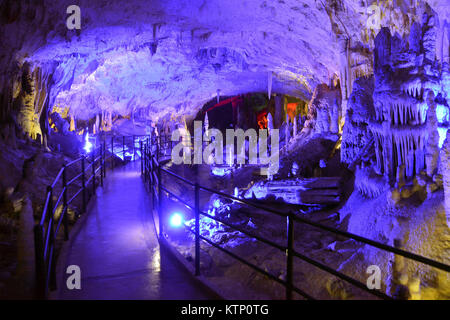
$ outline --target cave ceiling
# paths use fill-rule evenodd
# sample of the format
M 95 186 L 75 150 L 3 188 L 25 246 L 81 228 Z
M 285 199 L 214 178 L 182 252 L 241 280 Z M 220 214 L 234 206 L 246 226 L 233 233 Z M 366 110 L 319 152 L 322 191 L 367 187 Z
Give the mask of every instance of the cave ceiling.
M 218 93 L 225 96 L 251 92 L 267 92 L 269 81 L 272 77 L 272 92 L 286 94 L 308 100 L 317 84 L 329 82 L 331 77 L 340 73 L 340 38 L 350 38 L 352 46 L 372 60 L 370 54 L 375 33 L 367 29 L 367 8 L 369 4 L 365 1 L 287 0 L 268 1 L 258 0 L 180 0 L 76 1 L 81 10 L 81 30 L 68 30 L 66 8 L 73 3 L 68 1 L 40 0 L 36 1 L 8 1 L 4 3 L 1 29 L 2 47 L 1 63 L 6 64 L 14 60 L 18 65 L 8 67 L 0 80 L 4 82 L 15 73 L 13 69 L 26 62 L 52 76 L 51 101 L 56 105 L 70 107 L 72 114 L 80 118 L 90 117 L 102 111 L 125 114 L 135 111 L 151 116 L 161 117 L 167 114 L 191 114 Z M 397 1 L 396 13 L 401 12 L 396 32 L 407 33 L 410 23 L 420 13 L 410 11 L 408 2 Z M 449 18 L 448 1 L 428 1 L 441 19 Z

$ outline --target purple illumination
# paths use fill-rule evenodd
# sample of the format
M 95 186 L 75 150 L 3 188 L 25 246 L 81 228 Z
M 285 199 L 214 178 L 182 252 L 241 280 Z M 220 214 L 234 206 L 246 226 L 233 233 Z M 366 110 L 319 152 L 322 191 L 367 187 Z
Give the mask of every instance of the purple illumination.
M 176 228 L 177 228 L 183 225 L 184 218 L 183 217 L 180 213 L 176 212 L 175 214 L 174 212 L 170 218 L 170 226 Z

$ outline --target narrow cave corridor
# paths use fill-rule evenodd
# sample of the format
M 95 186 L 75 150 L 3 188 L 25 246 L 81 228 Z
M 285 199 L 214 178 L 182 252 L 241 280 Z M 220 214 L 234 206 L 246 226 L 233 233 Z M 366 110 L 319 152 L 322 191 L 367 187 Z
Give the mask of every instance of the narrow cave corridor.
M 176 299 L 214 299 L 215 296 L 200 287 L 187 274 L 175 259 L 163 248 L 159 248 L 157 237 L 152 219 L 147 213 L 151 211 L 151 200 L 141 181 L 138 163 L 131 163 L 111 173 L 102 189 L 98 191 L 96 201 L 89 210 L 89 215 L 85 217 L 85 221 L 79 221 L 79 230 L 74 232 L 71 246 L 63 265 L 77 265 L 84 271 L 82 279 L 83 290 L 69 290 L 63 286 L 51 295 L 52 299 L 157 299 L 171 300 Z M 64 269 L 58 276 L 62 278 L 62 284 L 65 277 Z M 126 187 L 127 193 L 123 192 Z
M 306 0 L 171 0 L 49 1 L 0 0 L 0 149 L 0 299 L 105 300 L 450 300 L 450 19 L 450 7 L 446 0 L 326 1 Z

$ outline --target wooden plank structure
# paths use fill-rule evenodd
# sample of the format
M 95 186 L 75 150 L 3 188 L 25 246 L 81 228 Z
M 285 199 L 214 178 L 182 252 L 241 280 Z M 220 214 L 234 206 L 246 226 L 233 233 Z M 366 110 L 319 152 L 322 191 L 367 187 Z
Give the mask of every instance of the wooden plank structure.
M 335 204 L 340 202 L 342 193 L 341 184 L 341 177 L 320 177 L 316 178 L 312 178 L 312 181 L 305 183 L 306 190 L 298 190 L 298 196 L 301 202 L 307 204 Z
M 342 194 L 341 181 L 341 177 L 316 177 L 314 178 L 302 178 L 281 180 L 269 181 L 261 181 L 252 187 L 248 192 L 248 198 L 266 199 L 274 196 L 277 199 L 282 199 L 285 203 L 304 205 L 316 205 L 335 204 L 340 202 Z

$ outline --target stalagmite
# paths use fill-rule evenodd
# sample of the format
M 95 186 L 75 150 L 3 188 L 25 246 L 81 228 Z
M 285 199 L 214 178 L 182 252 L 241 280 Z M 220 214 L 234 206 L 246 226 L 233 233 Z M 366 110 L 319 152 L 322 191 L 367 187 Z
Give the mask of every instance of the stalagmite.
M 338 133 L 339 131 L 339 107 L 336 101 L 332 106 L 331 110 L 329 111 L 330 113 L 330 132 L 334 133 Z
M 209 121 L 207 112 L 205 112 L 204 127 L 204 131 L 207 132 L 208 132 L 209 126 Z
M 293 138 L 295 138 L 297 134 L 297 116 L 294 116 L 293 129 Z
M 290 129 L 289 120 L 289 116 L 286 112 L 286 119 L 285 136 L 285 145 L 286 147 L 289 143 L 290 139 Z
M 273 128 L 274 130 L 273 118 L 270 112 L 269 112 L 267 116 L 267 126 L 269 137 L 271 136 L 272 132 Z
M 96 132 L 94 133 L 99 133 L 100 129 L 99 131 L 100 127 L 100 121 L 98 113 L 96 116 L 95 125 Z
M 69 131 L 74 131 L 76 130 L 75 125 L 75 123 L 73 115 L 70 115 L 70 126 Z

